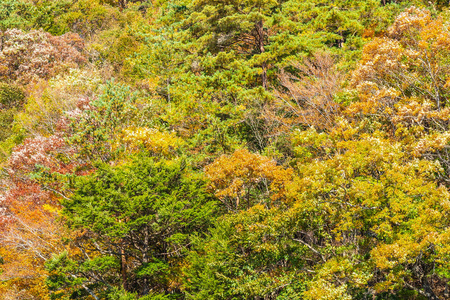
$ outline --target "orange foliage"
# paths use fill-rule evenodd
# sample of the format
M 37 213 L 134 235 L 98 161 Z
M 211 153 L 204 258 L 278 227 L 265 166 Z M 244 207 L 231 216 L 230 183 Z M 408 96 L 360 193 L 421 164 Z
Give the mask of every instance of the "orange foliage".
M 413 111 L 425 111 L 419 115 L 412 112 L 408 115 L 409 122 L 419 122 L 425 118 L 431 118 L 441 121 L 447 121 L 448 109 L 447 104 L 449 93 L 448 87 L 450 68 L 446 60 L 450 53 L 450 33 L 444 29 L 446 25 L 441 18 L 433 19 L 429 11 L 412 7 L 398 16 L 395 22 L 389 29 L 386 37 L 376 38 L 364 47 L 362 59 L 359 66 L 352 74 L 351 85 L 357 89 L 361 101 L 350 106 L 347 111 L 350 114 L 361 113 L 365 114 L 380 115 L 395 123 L 406 120 L 403 118 L 392 119 L 392 115 L 397 115 L 396 111 L 406 111 L 411 104 L 424 107 Z M 443 114 L 436 114 L 436 111 L 445 110 Z
M 56 220 L 59 205 L 57 199 L 49 192 L 44 190 L 35 182 L 22 180 L 3 182 L 3 184 L 8 184 L 8 189 L 2 193 L 0 205 L 2 209 L 3 222 L 0 226 L 0 255 L 3 260 L 2 270 L 0 280 L 9 284 L 4 287 L 8 290 L 27 285 L 27 295 L 18 299 L 47 299 L 44 282 L 46 273 L 43 268 L 44 262 L 51 257 L 52 253 L 58 253 L 63 247 L 60 243 L 61 231 Z M 2 286 L 0 286 L 0 295 L 2 292 Z
M 210 181 L 210 188 L 215 194 L 225 205 L 228 210 L 233 211 L 250 208 L 252 205 L 263 202 L 268 198 L 274 201 L 284 200 L 286 184 L 291 181 L 293 173 L 292 169 L 285 169 L 275 163 L 276 162 L 262 155 L 250 153 L 247 149 L 236 150 L 231 156 L 222 155 L 211 164 L 205 167 L 205 172 L 207 177 Z M 267 206 L 271 203 L 264 202 Z
M 62 194 L 60 190 L 60 183 L 41 177 L 38 172 L 43 169 L 47 172 L 55 172 L 61 174 L 73 172 L 75 163 L 62 163 L 58 156 L 63 154 L 67 156 L 73 151 L 67 146 L 62 138 L 57 136 L 39 137 L 25 140 L 23 144 L 15 148 L 7 163 L 6 169 L 8 176 L 2 179 L 0 194 L 0 255 L 3 259 L 2 272 L 0 272 L 0 281 L 4 281 L 0 288 L 0 294 L 3 288 L 18 299 L 47 299 L 48 295 L 44 282 L 47 275 L 43 264 L 54 254 L 65 250 L 60 238 L 64 235 L 62 228 L 57 220 L 60 207 L 58 199 Z M 20 292 L 22 286 L 26 293 Z M 12 293 L 17 289 L 18 293 Z
M 450 124 L 449 120 L 450 110 L 450 65 L 447 60 L 450 55 L 450 35 L 447 24 L 442 17 L 433 18 L 428 10 L 411 7 L 397 17 L 394 23 L 389 29 L 386 37 L 376 38 L 365 46 L 359 67 L 352 73 L 351 86 L 357 90 L 360 101 L 353 103 L 346 109 L 346 113 L 353 118 L 361 116 L 376 119 L 393 138 L 404 143 L 410 152 L 417 156 L 440 161 L 447 174 L 439 179 L 449 184 L 448 175 L 450 171 L 450 156 L 448 144 L 450 138 L 446 132 Z

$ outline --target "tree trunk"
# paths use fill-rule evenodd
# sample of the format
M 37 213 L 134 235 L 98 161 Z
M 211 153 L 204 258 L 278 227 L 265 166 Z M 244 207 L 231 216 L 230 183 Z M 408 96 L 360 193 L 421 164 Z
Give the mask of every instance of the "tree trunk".
M 123 248 L 122 247 L 120 251 L 121 253 L 121 272 L 123 289 L 126 291 L 127 291 L 127 274 L 126 261 L 125 252 Z
M 256 22 L 255 26 L 256 30 L 256 34 L 257 46 L 259 53 L 261 54 L 265 52 L 264 45 L 264 41 L 265 37 L 264 33 L 263 22 L 261 19 L 260 21 Z M 264 62 L 261 64 L 262 72 L 261 78 L 262 80 L 262 85 L 264 89 L 267 89 L 268 82 L 267 75 L 267 64 L 268 63 Z
M 147 265 L 150 261 L 149 252 L 150 251 L 149 246 L 149 230 L 148 226 L 145 230 L 144 237 L 144 244 L 143 251 L 144 249 L 143 256 L 143 264 Z M 149 292 L 150 291 L 149 286 L 149 281 L 147 277 L 145 277 L 144 280 L 143 284 L 142 295 L 147 295 Z
M 119 4 L 120 10 L 122 10 L 126 8 L 127 4 L 127 0 L 119 0 Z

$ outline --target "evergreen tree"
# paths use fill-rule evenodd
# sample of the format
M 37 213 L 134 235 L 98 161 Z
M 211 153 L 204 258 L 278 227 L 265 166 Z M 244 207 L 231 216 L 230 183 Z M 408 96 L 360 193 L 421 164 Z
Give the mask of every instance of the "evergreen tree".
M 165 295 L 181 295 L 180 269 L 183 257 L 191 241 L 191 237 L 206 230 L 214 215 L 214 203 L 205 191 L 202 181 L 188 172 L 186 164 L 181 161 L 164 161 L 158 162 L 142 156 L 127 164 L 115 167 L 102 164 L 94 174 L 76 179 L 74 196 L 63 201 L 64 208 L 62 212 L 70 229 L 79 232 L 73 242 L 78 251 L 67 257 L 64 253 L 48 264 L 51 276 L 48 281 L 55 291 L 62 287 L 61 283 L 74 286 L 72 292 L 75 296 L 79 290 L 91 291 L 100 297 L 104 297 L 113 291 L 112 287 L 120 287 L 125 291 L 146 295 L 150 293 Z

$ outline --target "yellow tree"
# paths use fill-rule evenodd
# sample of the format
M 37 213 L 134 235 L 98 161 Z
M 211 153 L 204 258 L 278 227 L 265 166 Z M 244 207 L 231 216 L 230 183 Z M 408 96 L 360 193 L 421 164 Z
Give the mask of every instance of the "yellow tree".
M 293 174 L 291 169 L 286 169 L 276 164 L 276 162 L 267 157 L 257 154 L 252 153 L 245 149 L 235 151 L 231 156 L 223 155 L 217 159 L 211 164 L 205 167 L 205 173 L 210 182 L 209 187 L 222 202 L 229 211 L 234 212 L 243 209 L 247 209 L 256 204 L 263 204 L 267 207 L 271 207 L 274 202 L 276 203 L 285 200 L 285 191 L 286 185 L 291 179 Z
M 393 109 L 400 110 L 406 105 L 416 102 L 421 106 L 430 106 L 437 111 L 444 109 L 447 105 L 449 77 L 449 70 L 448 59 L 450 52 L 450 33 L 446 29 L 448 25 L 442 17 L 433 18 L 428 10 L 412 7 L 399 15 L 392 26 L 388 30 L 387 36 L 376 38 L 364 47 L 362 59 L 358 68 L 352 73 L 351 85 L 358 90 L 361 101 L 351 106 L 348 112 L 360 112 L 390 116 L 394 114 Z M 421 118 L 413 118 L 415 122 Z
M 450 67 L 449 61 L 450 53 L 450 34 L 448 30 L 449 23 L 441 16 L 434 18 L 428 10 L 412 7 L 399 15 L 393 24 L 388 30 L 387 36 L 376 38 L 365 46 L 359 67 L 352 73 L 351 86 L 357 90 L 359 101 L 353 103 L 347 107 L 346 112 L 350 117 L 359 120 L 360 116 L 374 121 L 371 126 L 381 126 L 390 133 L 391 137 L 404 142 L 410 152 L 414 152 L 417 156 L 440 161 L 448 174 L 449 170 L 447 145 L 450 140 L 448 132 L 449 127 Z M 446 176 L 442 176 L 441 180 L 448 181 Z

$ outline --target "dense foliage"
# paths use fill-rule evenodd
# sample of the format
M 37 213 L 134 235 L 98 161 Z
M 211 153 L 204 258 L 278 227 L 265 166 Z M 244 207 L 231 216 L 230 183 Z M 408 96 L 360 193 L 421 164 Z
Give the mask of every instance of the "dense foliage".
M 394 0 L 266 0 L 262 1 L 208 0 L 5 0 L 0 2 L 0 265 L 0 300 L 86 300 L 279 299 L 335 300 L 362 299 L 450 299 L 450 6 L 448 1 Z

